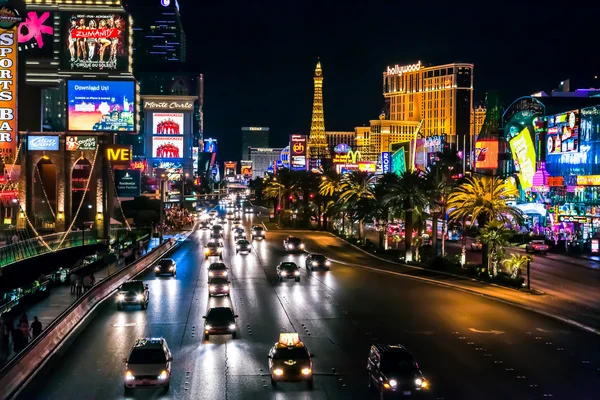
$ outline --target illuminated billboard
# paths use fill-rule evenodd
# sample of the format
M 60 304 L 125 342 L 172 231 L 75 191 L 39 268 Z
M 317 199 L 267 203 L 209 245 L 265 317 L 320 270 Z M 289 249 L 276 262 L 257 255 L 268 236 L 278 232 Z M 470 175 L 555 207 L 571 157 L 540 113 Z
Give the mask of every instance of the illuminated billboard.
M 116 131 L 135 132 L 135 83 L 131 81 L 113 81 L 71 80 L 67 82 L 68 118 L 68 130 L 73 131 Z
M 579 142 L 580 116 L 578 110 L 574 110 L 548 117 L 547 127 L 546 146 L 547 154 L 558 154 L 579 151 Z
M 59 151 L 59 136 L 27 136 L 27 147 L 28 151 Z
M 153 134 L 165 134 L 167 135 L 178 134 L 176 135 L 183 134 L 184 126 L 184 113 L 152 113 Z
M 290 165 L 292 170 L 307 170 L 307 135 L 297 135 L 293 134 L 295 135 L 290 135 Z
M 523 130 L 509 141 L 509 144 L 515 164 L 519 169 L 519 178 L 522 190 L 526 191 L 531 189 L 533 185 L 533 178 L 536 171 L 536 153 L 531 136 L 527 128 L 524 128 Z
M 231 177 L 236 175 L 237 167 L 237 162 L 233 161 L 227 161 L 225 162 L 224 163 L 224 176 L 227 177 Z
M 246 178 L 250 178 L 252 175 L 252 161 L 250 160 L 242 160 L 241 163 L 241 175 Z
M 18 31 L 18 48 L 20 52 L 26 53 L 28 58 L 53 58 L 54 38 L 54 20 L 53 13 L 46 11 L 28 11 L 24 21 L 19 24 Z
M 362 161 L 358 162 L 358 171 L 362 172 L 375 173 L 377 170 L 377 163 L 373 161 Z
M 155 158 L 172 159 L 184 158 L 184 143 L 183 136 L 152 136 L 152 148 L 153 146 L 152 156 Z
M 136 169 L 131 169 L 127 170 L 114 170 L 115 187 L 118 197 L 137 197 L 141 195 L 141 171 Z
M 66 136 L 66 151 L 77 151 L 96 150 L 98 143 L 98 138 L 95 136 Z
M 61 57 L 61 70 L 66 71 L 101 71 L 105 72 L 129 70 L 129 26 L 127 14 L 111 13 L 65 12 L 61 14 L 61 39 L 63 43 Z
M 16 155 L 18 130 L 17 123 L 17 56 L 18 52 L 17 47 L 17 27 L 10 21 L 18 18 L 13 11 L 6 9 L 5 14 L 1 17 L 9 21 L 3 22 L 2 31 L 0 37 L 0 74 L 2 77 L 2 88 L 0 91 L 0 154 L 5 164 L 12 163 Z
M 216 139 L 208 138 L 209 139 L 204 139 L 204 152 L 209 153 L 216 153 L 217 151 L 217 141 Z
M 474 157 L 475 161 L 475 168 L 480 169 L 498 169 L 498 159 L 499 147 L 498 140 L 489 140 L 480 140 L 476 141 L 475 146 L 475 153 Z
M 381 159 L 382 171 L 384 174 L 392 172 L 391 171 L 391 156 L 390 152 L 382 152 L 381 155 Z

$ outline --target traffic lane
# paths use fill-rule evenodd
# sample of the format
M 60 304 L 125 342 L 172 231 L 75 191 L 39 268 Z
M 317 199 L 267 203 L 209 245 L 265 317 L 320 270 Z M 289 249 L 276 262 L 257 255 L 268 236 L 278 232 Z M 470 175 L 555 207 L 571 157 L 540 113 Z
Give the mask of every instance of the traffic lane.
M 564 367 L 564 373 L 582 383 L 573 391 L 581 396 L 589 395 L 598 383 L 594 370 L 585 366 L 590 364 L 598 366 L 598 356 L 589 361 L 587 347 L 598 348 L 598 340 L 596 336 L 575 330 L 559 322 L 494 301 L 446 288 L 355 268 L 334 264 L 331 275 L 344 281 L 331 285 L 345 288 L 336 292 L 336 295 L 347 296 L 347 301 L 355 310 L 357 321 L 364 319 L 369 328 L 379 326 L 379 330 L 395 331 L 385 328 L 386 320 L 403 321 L 396 329 L 408 331 L 407 341 L 413 335 L 433 336 L 436 331 L 447 335 L 456 332 L 461 343 L 467 343 L 468 348 L 479 348 L 485 358 L 497 355 L 511 354 L 509 349 L 517 349 L 509 360 L 494 359 L 500 364 L 510 364 L 508 373 L 522 371 L 520 376 L 528 376 L 536 382 L 534 388 L 544 388 L 539 382 L 543 382 L 556 393 L 573 396 L 570 384 L 555 388 L 556 384 L 550 377 L 557 368 Z M 402 315 L 404 307 L 392 310 L 397 316 L 389 315 L 390 304 L 410 304 L 410 311 Z M 481 361 L 472 363 L 470 374 L 481 375 L 481 379 L 489 379 L 486 374 L 482 375 L 476 370 Z M 439 340 L 427 345 L 421 353 L 428 355 L 428 349 L 439 346 Z M 486 346 L 477 347 L 477 341 L 472 340 L 474 336 Z M 545 345 L 536 347 L 531 345 L 531 340 Z M 368 283 L 375 276 L 379 276 L 380 281 Z M 312 242 L 307 239 L 307 249 L 311 250 Z M 441 382 L 446 377 L 442 372 L 438 378 Z M 378 296 L 373 296 L 373 288 L 377 288 Z M 560 356 L 568 348 L 569 355 Z M 354 255 L 351 250 L 346 249 L 349 256 Z M 315 242 L 324 243 L 320 236 Z M 367 298 L 371 301 L 355 301 Z M 426 323 L 430 316 L 436 317 Z M 415 323 L 415 315 L 420 317 Z M 379 315 L 379 310 L 386 310 Z M 433 305 L 427 309 L 426 304 Z M 385 288 L 386 283 L 391 287 Z

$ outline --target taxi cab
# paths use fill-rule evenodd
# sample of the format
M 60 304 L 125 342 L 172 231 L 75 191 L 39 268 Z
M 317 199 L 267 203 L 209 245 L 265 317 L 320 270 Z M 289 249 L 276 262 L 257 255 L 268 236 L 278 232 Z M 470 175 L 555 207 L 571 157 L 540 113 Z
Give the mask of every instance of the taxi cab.
M 309 389 L 313 389 L 313 375 L 312 356 L 304 344 L 300 340 L 298 333 L 280 333 L 279 341 L 271 348 L 268 355 L 269 363 L 269 370 L 271 377 L 271 383 L 274 388 L 278 382 L 293 382 L 306 381 Z

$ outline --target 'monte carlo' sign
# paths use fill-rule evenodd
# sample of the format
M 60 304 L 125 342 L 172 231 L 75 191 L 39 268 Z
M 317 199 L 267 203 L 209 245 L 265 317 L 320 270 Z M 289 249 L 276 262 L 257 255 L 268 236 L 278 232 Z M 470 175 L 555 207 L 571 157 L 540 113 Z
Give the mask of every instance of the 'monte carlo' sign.
M 193 110 L 195 104 L 191 101 L 164 101 L 160 102 L 148 101 L 144 101 L 144 110 Z

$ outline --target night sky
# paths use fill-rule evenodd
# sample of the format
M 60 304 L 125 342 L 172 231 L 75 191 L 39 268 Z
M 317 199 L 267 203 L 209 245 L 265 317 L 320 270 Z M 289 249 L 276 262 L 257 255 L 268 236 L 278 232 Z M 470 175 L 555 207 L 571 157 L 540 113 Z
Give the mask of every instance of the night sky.
M 599 38 L 600 7 L 597 2 L 534 2 L 540 6 L 529 5 L 530 1 L 478 2 L 392 0 L 339 1 L 281 0 L 215 1 L 179 0 L 187 38 L 189 69 L 205 73 L 205 136 L 219 138 L 219 160 L 241 158 L 240 126 L 271 126 L 271 146 L 284 146 L 289 133 L 309 133 L 313 88 L 312 76 L 318 56 L 321 60 L 324 74 L 324 105 L 326 130 L 350 130 L 378 117 L 383 105 L 382 74 L 387 65 L 421 63 L 434 65 L 457 61 L 474 63 L 475 99 L 482 102 L 488 90 L 501 90 L 506 103 L 520 96 L 554 88 L 565 78 L 579 73 L 600 74 Z

